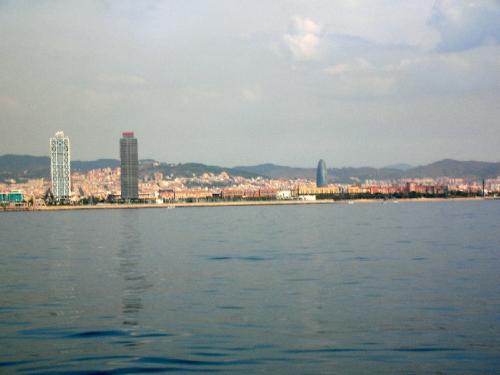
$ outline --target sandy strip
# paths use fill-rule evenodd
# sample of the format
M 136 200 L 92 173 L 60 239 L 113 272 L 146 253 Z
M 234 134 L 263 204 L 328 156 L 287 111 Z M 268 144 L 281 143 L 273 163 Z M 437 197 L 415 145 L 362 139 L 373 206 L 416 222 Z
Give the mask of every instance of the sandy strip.
M 16 211 L 24 212 L 43 211 L 89 210 L 102 209 L 128 209 L 151 208 L 162 208 L 167 209 L 178 208 L 201 207 L 217 207 L 240 206 L 258 206 L 281 205 L 310 205 L 333 204 L 339 205 L 354 204 L 389 204 L 415 202 L 447 202 L 456 201 L 460 202 L 467 201 L 481 201 L 486 199 L 479 197 L 474 197 L 468 198 L 464 197 L 462 198 L 416 198 L 384 200 L 376 199 L 360 199 L 348 201 L 322 200 L 311 201 L 293 200 L 248 201 L 203 202 L 183 203 L 143 204 L 115 204 L 105 203 L 93 205 L 55 206 L 41 206 L 17 208 L 8 208 L 3 212 Z M 0 209 L 0 212 L 4 211 Z

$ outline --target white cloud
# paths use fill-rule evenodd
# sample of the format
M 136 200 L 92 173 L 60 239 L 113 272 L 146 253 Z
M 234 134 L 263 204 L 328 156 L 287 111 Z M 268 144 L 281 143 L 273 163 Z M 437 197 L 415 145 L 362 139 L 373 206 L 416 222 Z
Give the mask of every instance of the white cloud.
M 445 52 L 451 52 L 462 51 L 486 45 L 492 45 L 500 43 L 500 2 L 495 0 L 437 0 L 433 8 L 433 11 L 428 23 L 431 27 L 438 31 L 440 38 L 436 46 L 438 51 Z
M 124 93 L 116 91 L 104 91 L 93 89 L 85 89 L 82 94 L 80 99 L 81 105 L 85 111 L 92 112 L 96 111 L 99 112 L 106 112 L 111 111 L 122 106 L 125 100 L 126 96 Z
M 180 90 L 178 94 L 180 98 L 181 103 L 184 105 L 190 105 L 196 102 L 216 99 L 222 95 L 217 89 L 209 87 L 196 87 L 192 86 L 190 87 L 186 87 Z
M 386 70 L 397 69 L 402 70 L 406 70 L 417 67 L 435 67 L 439 66 L 445 69 L 462 70 L 466 70 L 470 68 L 471 64 L 465 57 L 454 54 L 446 55 L 436 55 L 432 54 L 434 55 L 430 55 L 412 58 L 406 58 L 401 60 L 399 64 L 395 67 L 389 66 L 386 67 Z
M 293 19 L 294 22 L 295 34 L 285 34 L 284 39 L 295 59 L 302 61 L 311 60 L 317 58 L 319 53 L 318 48 L 320 43 L 320 39 L 319 35 L 321 30 L 321 26 L 309 18 L 295 16 Z
M 145 103 L 149 102 L 150 92 L 142 88 L 134 88 L 118 86 L 106 86 L 102 87 L 89 87 L 69 93 L 68 95 L 74 96 L 75 101 L 77 102 L 82 110 L 86 112 L 106 113 L 113 113 L 127 111 L 136 108 L 142 108 Z
M 298 32 L 308 34 L 319 34 L 319 33 L 321 29 L 319 25 L 309 18 L 306 18 L 297 16 L 295 17 L 294 18 L 295 26 Z
M 396 62 L 380 63 L 375 64 L 365 59 L 360 58 L 330 66 L 322 71 L 331 78 L 327 81 L 334 94 L 341 97 L 358 98 L 379 95 L 401 95 L 414 98 L 420 96 L 462 96 L 480 92 L 485 93 L 495 92 L 500 82 L 500 74 L 490 74 L 500 67 L 500 62 L 489 49 L 498 52 L 499 46 L 445 54 L 433 52 L 419 53 L 414 52 L 409 55 L 400 57 Z
M 334 84 L 335 92 L 337 96 L 346 98 L 364 98 L 369 97 L 384 96 L 395 93 L 397 89 L 397 80 L 394 76 L 386 75 L 380 75 L 373 73 L 368 74 L 352 75 L 339 77 Z
M 349 63 L 343 63 L 334 65 L 326 68 L 323 72 L 332 77 L 332 83 L 335 95 L 343 97 L 362 97 L 384 95 L 390 94 L 395 92 L 397 88 L 397 80 L 395 75 L 382 69 L 378 68 L 370 62 L 364 59 L 359 58 Z
M 256 101 L 260 98 L 261 94 L 261 90 L 259 86 L 254 86 L 250 87 L 246 87 L 241 90 L 241 94 L 242 98 L 246 101 L 252 102 Z
M 114 74 L 110 75 L 102 75 L 98 77 L 99 82 L 107 84 L 116 85 L 127 85 L 129 86 L 142 85 L 146 84 L 146 80 L 143 77 L 135 75 L 117 75 Z
M 7 111 L 7 110 L 12 111 L 19 109 L 20 106 L 18 101 L 16 98 L 9 96 L 0 95 L 0 109 Z
M 337 64 L 335 65 L 334 65 L 324 69 L 324 72 L 331 75 L 340 75 L 345 73 L 349 71 L 350 70 L 350 66 L 347 64 Z
M 384 0 L 373 0 L 371 1 L 337 1 L 325 2 L 325 6 L 317 16 L 323 26 L 323 34 L 347 36 L 364 40 L 379 45 L 389 45 L 422 46 L 430 44 L 435 38 L 436 33 L 427 23 L 432 11 L 432 6 L 435 0 L 404 1 Z
M 353 63 L 349 64 L 341 63 L 343 64 L 338 64 L 325 68 L 324 72 L 330 75 L 340 75 L 350 73 L 354 73 L 372 70 L 375 68 L 371 63 L 364 59 L 358 57 Z

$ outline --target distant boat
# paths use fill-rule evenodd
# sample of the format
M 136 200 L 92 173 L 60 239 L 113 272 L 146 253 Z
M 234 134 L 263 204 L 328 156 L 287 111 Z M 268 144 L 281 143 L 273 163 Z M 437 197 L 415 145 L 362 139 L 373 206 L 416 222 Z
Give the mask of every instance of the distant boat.
M 347 204 L 354 204 L 354 201 L 353 200 L 349 200 L 348 199 Z

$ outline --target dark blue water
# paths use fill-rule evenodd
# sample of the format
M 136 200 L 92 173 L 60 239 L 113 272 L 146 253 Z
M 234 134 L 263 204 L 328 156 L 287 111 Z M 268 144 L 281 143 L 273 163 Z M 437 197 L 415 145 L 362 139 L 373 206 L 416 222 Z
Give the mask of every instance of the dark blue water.
M 114 210 L 32 213 L 5 213 L 0 215 L 0 372 L 67 374 L 98 372 L 114 374 L 162 372 L 197 372 L 299 374 L 337 373 L 368 374 L 449 374 L 500 373 L 500 202 L 415 203 L 350 205 Z

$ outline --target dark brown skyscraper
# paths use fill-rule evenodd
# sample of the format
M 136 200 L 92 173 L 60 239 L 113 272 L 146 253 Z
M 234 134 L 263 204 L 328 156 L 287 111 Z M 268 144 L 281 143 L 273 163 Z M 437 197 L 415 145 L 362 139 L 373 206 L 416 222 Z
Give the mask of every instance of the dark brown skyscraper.
M 121 178 L 121 197 L 125 200 L 134 200 L 138 199 L 138 143 L 133 132 L 123 132 L 120 141 Z

